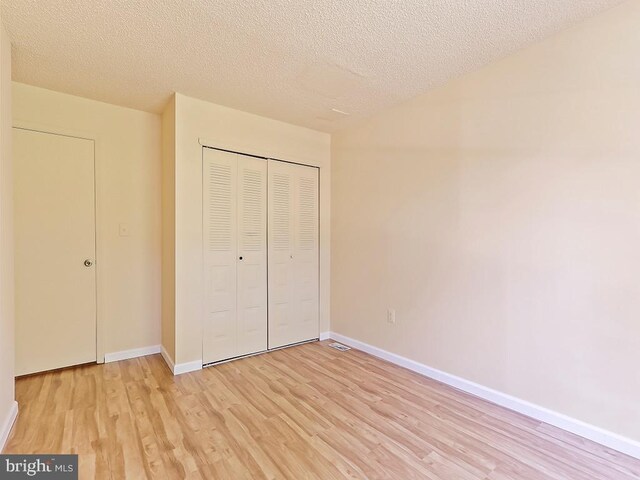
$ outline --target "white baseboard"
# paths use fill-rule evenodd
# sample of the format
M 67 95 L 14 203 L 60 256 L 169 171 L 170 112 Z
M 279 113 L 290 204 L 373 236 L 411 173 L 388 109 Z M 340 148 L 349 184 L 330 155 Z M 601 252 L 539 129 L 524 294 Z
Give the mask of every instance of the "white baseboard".
M 165 346 L 161 346 L 161 354 L 165 362 L 172 373 L 174 373 L 174 370 L 175 366 L 173 361 L 168 353 L 164 347 Z
M 14 400 L 4 421 L 0 427 L 0 453 L 2 452 L 8 439 L 9 435 L 17 417 L 18 413 L 18 402 Z
M 331 332 L 325 331 L 327 332 L 321 332 L 319 335 L 319 340 L 321 341 L 329 339 L 330 337 Z
M 455 376 L 385 350 L 334 332 L 330 332 L 330 338 L 362 351 L 453 387 L 488 401 L 575 434 L 633 457 L 640 459 L 640 442 L 609 431 L 563 414 L 459 377 Z
M 157 354 L 161 351 L 160 345 L 151 346 L 145 347 L 122 351 L 109 353 L 105 353 L 105 363 L 107 363 L 124 360 L 135 358 L 148 355 Z
M 175 364 L 166 350 L 163 345 L 161 348 L 161 354 L 171 372 L 175 375 L 196 371 L 198 370 L 202 370 L 202 360 L 200 360 L 178 364 Z
M 178 375 L 195 371 L 202 370 L 202 360 L 196 360 L 198 361 L 187 362 L 174 365 L 174 375 Z

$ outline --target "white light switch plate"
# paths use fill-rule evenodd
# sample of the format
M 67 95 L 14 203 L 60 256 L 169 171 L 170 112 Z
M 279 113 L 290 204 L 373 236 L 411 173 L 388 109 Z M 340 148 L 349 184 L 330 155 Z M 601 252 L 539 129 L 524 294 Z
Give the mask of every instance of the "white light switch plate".
M 130 232 L 129 225 L 125 223 L 120 223 L 119 226 L 119 236 L 124 237 L 126 237 L 130 235 Z

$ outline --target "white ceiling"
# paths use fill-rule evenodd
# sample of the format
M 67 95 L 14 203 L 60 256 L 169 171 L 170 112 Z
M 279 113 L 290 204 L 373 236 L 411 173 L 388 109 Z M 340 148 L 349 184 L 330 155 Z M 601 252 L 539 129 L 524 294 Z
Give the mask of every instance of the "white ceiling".
M 225 0 L 78 0 L 2 0 L 1 16 L 14 45 L 13 80 L 147 111 L 160 112 L 173 91 L 235 108 L 326 131 L 333 131 L 387 107 L 412 97 L 621 2 L 617 0 Z M 331 109 L 349 112 L 347 117 Z

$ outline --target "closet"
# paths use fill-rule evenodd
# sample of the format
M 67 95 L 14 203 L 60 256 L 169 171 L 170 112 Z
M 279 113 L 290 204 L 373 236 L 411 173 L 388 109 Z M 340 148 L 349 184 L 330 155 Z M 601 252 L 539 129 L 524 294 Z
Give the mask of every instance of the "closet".
M 256 157 L 203 147 L 204 315 L 203 338 L 203 364 L 213 363 L 317 338 L 319 334 L 318 297 L 318 232 L 318 168 Z

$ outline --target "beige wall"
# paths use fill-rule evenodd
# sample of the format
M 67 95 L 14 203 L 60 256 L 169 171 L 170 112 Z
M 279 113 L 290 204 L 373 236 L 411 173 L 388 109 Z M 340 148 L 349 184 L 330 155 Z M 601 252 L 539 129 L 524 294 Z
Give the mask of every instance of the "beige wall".
M 85 136 L 96 139 L 97 234 L 97 249 L 98 327 L 101 333 L 102 345 L 98 345 L 98 351 L 109 353 L 160 344 L 161 322 L 161 232 L 161 118 L 156 115 L 55 92 L 14 82 L 13 91 L 13 107 L 14 125 L 31 127 L 41 130 Z M 119 236 L 119 223 L 129 224 L 130 236 Z
M 202 360 L 202 155 L 200 142 L 227 149 L 320 166 L 320 236 L 321 259 L 320 264 L 321 285 L 320 290 L 320 305 L 321 331 L 327 330 L 329 323 L 329 285 L 330 137 L 326 134 L 198 100 L 177 93 L 175 99 L 176 150 L 175 157 L 175 305 L 176 364 Z
M 640 363 L 640 28 L 640 2 L 629 2 L 587 22 L 401 106 L 379 114 L 359 126 L 332 137 L 332 330 L 640 441 L 640 384 L 637 370 Z M 387 307 L 398 311 L 395 326 L 386 322 Z
M 175 360 L 175 222 L 175 135 L 176 131 L 175 116 L 175 96 L 173 96 L 162 114 L 162 345 L 170 359 Z
M 15 407 L 14 396 L 14 291 L 13 258 L 13 215 L 11 133 L 11 43 L 0 20 L 0 452 L 9 429 L 13 411 Z

